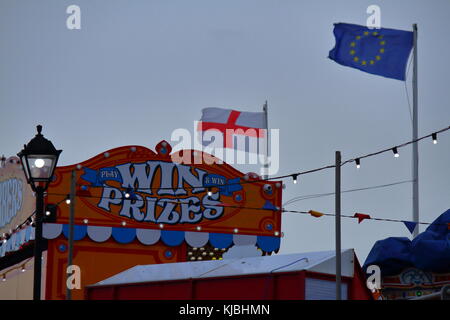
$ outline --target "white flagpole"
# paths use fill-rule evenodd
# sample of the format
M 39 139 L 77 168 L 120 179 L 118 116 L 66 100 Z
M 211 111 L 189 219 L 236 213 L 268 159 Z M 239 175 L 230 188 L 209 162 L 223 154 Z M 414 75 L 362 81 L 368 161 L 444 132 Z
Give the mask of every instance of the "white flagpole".
M 265 167 L 263 179 L 267 179 L 269 176 L 268 172 L 269 170 L 268 162 L 269 152 L 269 136 L 268 117 L 268 104 L 266 99 L 264 106 L 263 105 L 263 110 L 265 114 L 265 118 L 266 136 L 266 147 L 265 162 L 264 167 Z
M 335 256 L 336 287 L 336 300 L 342 300 L 342 279 L 341 260 L 341 152 L 336 150 L 335 161 L 335 252 L 336 258 Z
M 418 144 L 416 141 L 412 146 L 412 155 L 413 163 L 412 167 L 413 185 L 413 201 L 412 205 L 413 209 L 413 220 L 416 224 L 413 234 L 415 238 L 419 232 L 419 187 L 418 164 L 419 160 L 418 149 Z M 413 140 L 416 140 L 418 137 L 418 84 L 417 77 L 418 79 L 417 60 L 417 24 L 413 24 L 414 40 L 413 45 L 414 43 L 413 50 L 414 55 L 413 57 L 414 61 L 413 72 L 413 83 L 412 81 L 413 89 Z

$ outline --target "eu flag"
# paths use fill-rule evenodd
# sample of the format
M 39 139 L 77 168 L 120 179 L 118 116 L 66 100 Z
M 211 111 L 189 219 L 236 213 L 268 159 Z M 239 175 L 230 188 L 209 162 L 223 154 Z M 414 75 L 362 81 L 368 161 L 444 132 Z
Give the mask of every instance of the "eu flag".
M 340 23 L 336 23 L 334 29 L 334 34 L 336 41 L 335 47 L 329 53 L 329 58 L 342 65 L 362 70 L 369 73 L 400 80 L 405 80 L 406 66 L 413 44 L 413 32 L 383 28 L 377 29 L 370 29 L 366 27 L 352 24 Z

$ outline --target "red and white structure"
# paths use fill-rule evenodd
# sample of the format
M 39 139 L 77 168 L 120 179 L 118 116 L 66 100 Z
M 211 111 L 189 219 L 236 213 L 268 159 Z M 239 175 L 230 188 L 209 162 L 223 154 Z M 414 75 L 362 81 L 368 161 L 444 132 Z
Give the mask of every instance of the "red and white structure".
M 120 300 L 132 299 L 191 300 L 217 300 L 236 299 L 259 300 L 275 299 L 308 300 L 335 300 L 335 251 L 330 251 L 302 253 L 229 259 L 204 261 L 146 265 L 139 265 L 85 288 L 86 299 L 95 300 L 113 299 Z M 349 249 L 342 252 L 342 299 L 361 300 L 373 299 L 365 284 L 365 278 L 353 249 Z

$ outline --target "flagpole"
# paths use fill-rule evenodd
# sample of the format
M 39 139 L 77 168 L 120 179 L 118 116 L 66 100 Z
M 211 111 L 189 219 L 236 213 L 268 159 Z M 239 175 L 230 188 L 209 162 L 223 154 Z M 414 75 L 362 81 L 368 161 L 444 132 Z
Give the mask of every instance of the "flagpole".
M 336 150 L 335 157 L 335 271 L 336 293 L 336 300 L 341 300 L 342 296 L 341 285 L 342 287 L 341 278 L 341 152 Z
M 412 167 L 413 185 L 413 201 L 412 205 L 413 209 L 413 221 L 417 224 L 413 234 L 415 238 L 419 233 L 419 187 L 418 164 L 419 160 L 418 149 L 418 144 L 416 141 L 412 146 L 412 155 L 413 163 Z M 414 38 L 413 55 L 414 62 L 413 69 L 413 78 L 412 82 L 413 90 L 413 130 L 412 135 L 413 140 L 416 140 L 418 137 L 418 84 L 417 77 L 418 79 L 417 52 L 417 38 L 418 34 L 417 29 L 417 24 L 413 24 L 413 40 Z
M 269 136 L 268 117 L 268 103 L 266 99 L 264 106 L 263 104 L 263 110 L 265 114 L 265 118 L 266 136 L 266 148 L 265 152 L 266 152 L 265 157 L 265 161 L 264 168 L 265 166 L 264 174 L 265 172 L 263 179 L 267 179 L 269 177 L 268 170 L 268 166 L 269 146 Z

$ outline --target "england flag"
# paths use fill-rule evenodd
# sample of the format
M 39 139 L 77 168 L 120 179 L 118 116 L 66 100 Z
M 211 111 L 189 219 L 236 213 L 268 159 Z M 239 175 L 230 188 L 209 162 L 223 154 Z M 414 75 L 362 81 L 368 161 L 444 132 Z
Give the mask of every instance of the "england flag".
M 266 154 L 267 132 L 267 118 L 265 112 L 245 112 L 229 109 L 211 107 L 202 109 L 202 116 L 198 124 L 197 130 L 200 134 L 201 144 L 210 148 L 221 148 L 247 152 L 253 154 Z

